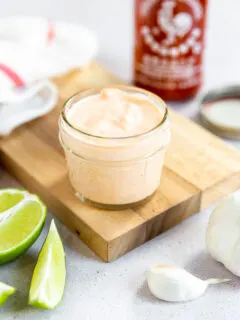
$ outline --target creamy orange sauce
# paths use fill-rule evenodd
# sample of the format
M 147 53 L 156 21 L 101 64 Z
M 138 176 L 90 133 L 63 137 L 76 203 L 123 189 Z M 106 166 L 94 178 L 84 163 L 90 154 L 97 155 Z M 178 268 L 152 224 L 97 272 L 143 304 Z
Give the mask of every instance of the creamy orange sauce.
M 87 133 L 97 136 L 114 138 L 117 137 L 127 137 L 141 134 L 149 131 L 158 125 L 161 121 L 163 116 L 161 112 L 157 109 L 153 103 L 142 94 L 129 94 L 118 89 L 109 88 L 101 91 L 101 93 L 84 99 L 76 103 L 67 114 L 68 121 L 75 127 Z

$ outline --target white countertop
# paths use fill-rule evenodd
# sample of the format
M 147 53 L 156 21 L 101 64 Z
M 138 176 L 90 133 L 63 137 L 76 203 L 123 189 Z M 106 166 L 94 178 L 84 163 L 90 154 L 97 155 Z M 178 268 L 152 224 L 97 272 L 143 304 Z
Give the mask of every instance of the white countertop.
M 57 224 L 65 246 L 67 259 L 67 281 L 65 295 L 61 304 L 55 311 L 44 311 L 27 307 L 27 296 L 31 277 L 37 255 L 47 231 L 52 216 L 49 212 L 47 223 L 41 236 L 34 245 L 23 257 L 8 265 L 0 267 L 0 280 L 16 286 L 18 290 L 14 297 L 7 302 L 0 312 L 0 319 L 9 320 L 17 319 L 22 320 L 39 319 L 60 320 L 71 319 L 92 320 L 98 319 L 111 320 L 153 320 L 157 319 L 186 320 L 210 320 L 214 319 L 223 320 L 238 320 L 240 316 L 239 302 L 240 284 L 240 279 L 232 275 L 221 265 L 213 260 L 207 253 L 205 247 L 205 230 L 211 209 L 196 215 L 169 231 L 159 236 L 114 262 L 109 264 L 104 263 L 98 258 L 78 239 L 72 234 L 57 220 Z M 57 18 L 82 23 L 95 30 L 98 35 L 101 47 L 99 53 L 98 58 L 113 71 L 129 81 L 131 73 L 132 45 L 132 0 L 91 0 L 87 1 L 81 0 L 43 0 L 39 1 L 25 0 L 18 1 L 8 0 L 1 4 L 0 16 L 19 14 L 45 15 L 51 18 Z M 240 83 L 240 23 L 239 16 L 240 4 L 238 0 L 211 0 L 209 15 L 205 71 L 205 88 L 228 83 Z M 145 273 L 149 266 L 157 262 L 177 265 L 185 268 L 196 275 L 205 279 L 209 277 L 232 278 L 232 282 L 209 288 L 205 296 L 193 302 L 173 304 L 159 301 L 150 294 L 145 282 Z M 195 118 L 197 110 L 197 104 L 195 100 L 187 104 L 175 106 L 179 112 L 191 117 Z M 16 186 L 16 182 L 4 172 L 0 170 L 0 187 Z

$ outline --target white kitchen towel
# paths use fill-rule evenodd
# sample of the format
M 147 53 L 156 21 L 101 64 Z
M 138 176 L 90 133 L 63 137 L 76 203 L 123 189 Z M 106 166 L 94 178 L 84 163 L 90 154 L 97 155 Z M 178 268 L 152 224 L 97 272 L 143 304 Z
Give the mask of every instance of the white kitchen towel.
M 95 35 L 83 26 L 77 25 L 34 17 L 9 17 L 0 19 L 0 136 L 8 134 L 15 128 L 20 125 L 35 118 L 43 115 L 52 110 L 57 101 L 57 89 L 55 85 L 49 81 L 43 80 L 50 77 L 57 76 L 65 73 L 72 69 L 82 67 L 88 63 L 96 54 L 97 46 L 97 41 Z
M 51 111 L 56 104 L 58 99 L 58 92 L 56 86 L 50 81 L 46 80 L 42 80 L 28 90 L 32 91 L 32 95 L 28 94 L 26 96 L 25 89 L 23 94 L 13 95 L 10 103 L 0 103 L 0 136 L 8 135 L 10 133 L 17 127 L 23 124 L 36 118 L 44 115 Z M 16 95 L 19 99 L 17 100 L 15 99 Z
M 96 53 L 97 47 L 97 42 L 96 35 L 81 25 L 76 25 L 69 23 L 54 21 L 50 21 L 44 18 L 32 17 L 9 17 L 0 19 L 0 100 L 4 98 L 5 92 L 15 86 L 19 86 L 31 83 L 35 81 L 63 74 L 72 69 L 81 67 L 87 64 L 93 58 Z

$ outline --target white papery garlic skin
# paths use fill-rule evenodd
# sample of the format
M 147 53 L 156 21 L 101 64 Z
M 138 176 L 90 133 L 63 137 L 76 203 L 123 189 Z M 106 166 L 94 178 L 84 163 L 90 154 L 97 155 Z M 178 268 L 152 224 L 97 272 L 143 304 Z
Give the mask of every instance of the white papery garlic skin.
M 150 269 L 148 273 L 147 280 L 149 288 L 153 295 L 162 300 L 174 302 L 179 302 L 188 301 L 196 299 L 204 294 L 209 284 L 216 284 L 224 282 L 229 281 L 229 279 L 211 279 L 204 281 L 194 276 L 185 270 L 181 268 L 165 265 L 155 265 Z
M 206 242 L 207 248 L 213 258 L 220 262 L 224 264 L 226 268 L 236 275 L 240 276 L 240 190 L 239 190 L 220 202 L 216 207 L 212 213 L 210 217 L 207 229 L 206 236 Z

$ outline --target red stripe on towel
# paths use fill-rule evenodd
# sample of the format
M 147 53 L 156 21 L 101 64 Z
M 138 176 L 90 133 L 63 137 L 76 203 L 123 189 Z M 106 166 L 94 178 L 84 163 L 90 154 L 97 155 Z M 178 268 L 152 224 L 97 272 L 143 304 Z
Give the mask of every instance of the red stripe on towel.
M 47 40 L 47 43 L 50 44 L 52 43 L 55 37 L 55 31 L 54 24 L 50 21 L 48 24 Z
M 25 84 L 23 80 L 16 72 L 6 65 L 2 63 L 0 63 L 0 71 L 1 71 L 10 79 L 11 79 L 14 84 L 18 87 L 24 86 Z

